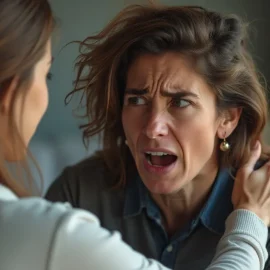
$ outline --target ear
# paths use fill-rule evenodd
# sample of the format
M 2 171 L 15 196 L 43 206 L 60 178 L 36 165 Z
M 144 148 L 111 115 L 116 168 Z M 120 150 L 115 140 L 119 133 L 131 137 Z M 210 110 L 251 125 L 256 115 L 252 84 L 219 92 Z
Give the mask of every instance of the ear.
M 223 112 L 220 118 L 219 125 L 217 130 L 217 134 L 220 139 L 222 139 L 226 138 L 231 135 L 234 130 L 237 126 L 242 112 L 242 108 L 230 108 Z
M 9 111 L 13 94 L 18 85 L 18 77 L 14 77 L 10 82 L 6 83 L 3 87 L 3 89 L 0 89 L 0 91 L 3 91 L 4 93 L 3 97 L 2 95 L 2 100 L 0 100 L 1 107 L 0 108 L 0 113 L 3 114 L 7 114 Z

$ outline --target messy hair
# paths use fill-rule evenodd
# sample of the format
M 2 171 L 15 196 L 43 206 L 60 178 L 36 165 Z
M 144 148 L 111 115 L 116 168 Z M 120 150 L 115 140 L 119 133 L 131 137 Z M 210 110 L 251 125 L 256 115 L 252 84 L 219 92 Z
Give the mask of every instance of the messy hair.
M 238 125 L 229 138 L 231 150 L 221 154 L 220 165 L 237 168 L 243 164 L 248 156 L 255 140 L 259 139 L 267 120 L 267 104 L 266 93 L 252 59 L 247 49 L 246 42 L 247 27 L 240 18 L 234 15 L 225 16 L 219 13 L 210 11 L 200 7 L 182 6 L 175 6 L 171 7 L 149 4 L 151 5 L 131 5 L 120 12 L 100 33 L 86 38 L 80 45 L 80 54 L 76 62 L 77 72 L 75 87 L 68 97 L 82 91 L 82 96 L 86 101 L 86 113 L 87 123 L 81 126 L 86 143 L 92 135 L 103 133 L 104 158 L 107 165 L 117 179 L 119 184 L 125 184 L 126 178 L 126 166 L 134 162 L 124 143 L 125 139 L 121 119 L 121 115 L 128 68 L 136 57 L 145 53 L 158 55 L 170 51 L 176 52 L 189 57 L 195 61 L 198 73 L 204 78 L 216 95 L 217 105 L 217 111 L 222 111 L 229 108 L 242 108 L 242 113 Z

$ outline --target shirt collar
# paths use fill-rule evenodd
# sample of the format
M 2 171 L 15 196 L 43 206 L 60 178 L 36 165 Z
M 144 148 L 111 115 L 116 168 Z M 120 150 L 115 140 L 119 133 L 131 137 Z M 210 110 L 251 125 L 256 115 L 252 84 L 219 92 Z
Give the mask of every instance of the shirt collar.
M 234 184 L 234 177 L 236 173 L 235 169 L 230 170 L 226 169 L 221 169 L 218 174 L 211 193 L 209 198 L 206 203 L 201 213 L 200 219 L 204 226 L 210 230 L 218 234 L 223 234 L 225 230 L 225 222 L 230 213 L 233 211 L 233 205 L 231 201 L 232 196 L 232 192 Z M 260 160 L 255 163 L 254 170 L 257 170 L 267 162 L 267 160 Z
M 211 231 L 218 234 L 223 234 L 225 230 L 225 222 L 230 213 L 233 211 L 233 206 L 231 200 L 232 193 L 234 182 L 233 178 L 233 174 L 227 169 L 222 169 L 218 174 L 209 197 L 207 201 L 200 214 L 200 219 L 203 225 Z

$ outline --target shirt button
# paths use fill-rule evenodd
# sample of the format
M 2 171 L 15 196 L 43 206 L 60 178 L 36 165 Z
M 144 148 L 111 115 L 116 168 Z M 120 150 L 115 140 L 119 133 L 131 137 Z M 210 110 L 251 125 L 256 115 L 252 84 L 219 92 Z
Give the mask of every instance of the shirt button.
M 166 252 L 172 252 L 173 248 L 173 246 L 171 245 L 169 245 L 166 250 L 168 251 Z

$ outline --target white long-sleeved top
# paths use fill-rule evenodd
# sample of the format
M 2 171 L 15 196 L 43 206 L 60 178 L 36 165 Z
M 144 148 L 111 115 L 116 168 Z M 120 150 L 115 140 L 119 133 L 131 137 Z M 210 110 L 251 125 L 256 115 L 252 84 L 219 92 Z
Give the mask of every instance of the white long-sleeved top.
M 72 209 L 68 204 L 58 203 L 51 203 L 40 198 L 19 199 L 13 192 L 0 184 L 0 270 L 104 270 L 138 270 L 142 269 L 149 270 L 169 270 L 153 259 L 148 259 L 131 248 L 123 242 L 118 232 L 112 233 L 101 227 L 97 217 L 87 211 Z M 262 270 L 268 255 L 265 247 L 268 233 L 267 228 L 261 220 L 254 213 L 244 210 L 236 210 L 228 218 L 226 224 L 226 231 L 218 245 L 216 255 L 210 266 L 205 270 Z

